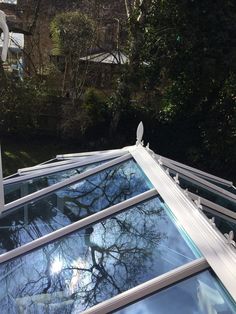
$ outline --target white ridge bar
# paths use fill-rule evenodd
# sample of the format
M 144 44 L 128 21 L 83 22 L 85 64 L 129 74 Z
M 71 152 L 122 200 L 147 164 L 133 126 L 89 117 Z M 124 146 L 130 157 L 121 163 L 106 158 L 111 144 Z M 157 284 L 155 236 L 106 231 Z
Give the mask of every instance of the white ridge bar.
M 184 228 L 216 274 L 220 279 L 234 299 L 236 299 L 236 274 L 235 270 L 236 260 L 236 250 L 231 246 L 227 244 L 225 238 L 210 225 L 209 222 L 193 202 L 192 200 L 185 195 L 183 190 L 178 186 L 159 164 L 157 160 L 153 158 L 145 148 L 140 145 L 135 150 L 131 151 L 132 155 L 170 209 L 177 220 Z
M 34 200 L 59 189 L 68 185 L 72 185 L 72 184 L 77 182 L 90 176 L 106 169 L 115 165 L 123 162 L 128 160 L 132 158 L 131 154 L 127 154 L 123 156 L 112 160 L 108 162 L 91 169 L 88 170 L 80 174 L 74 176 L 61 182 L 55 184 L 33 193 L 25 196 L 12 202 L 5 205 L 4 207 L 4 211 L 7 210 L 20 206 L 26 203 Z
M 100 211 L 90 216 L 85 218 L 78 221 L 44 236 L 34 240 L 13 250 L 0 255 L 0 264 L 27 253 L 39 247 L 47 244 L 50 242 L 54 241 L 71 233 L 85 227 L 90 224 L 95 223 L 109 216 L 117 213 L 139 203 L 158 195 L 157 191 L 154 188 L 148 191 L 136 196 L 122 202 Z
M 200 258 L 177 268 L 146 282 L 116 296 L 110 299 L 92 307 L 89 309 L 82 312 L 82 314 L 106 314 L 112 312 L 147 296 L 171 285 L 190 276 L 197 274 L 198 272 L 206 270 L 209 266 L 205 258 Z

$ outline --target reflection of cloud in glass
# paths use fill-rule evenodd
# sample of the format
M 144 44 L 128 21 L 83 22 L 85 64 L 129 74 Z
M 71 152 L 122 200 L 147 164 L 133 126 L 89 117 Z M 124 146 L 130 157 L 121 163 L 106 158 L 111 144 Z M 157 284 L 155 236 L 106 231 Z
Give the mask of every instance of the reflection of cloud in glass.
M 52 261 L 51 269 L 51 273 L 54 274 L 60 273 L 60 271 L 61 271 L 63 267 L 63 263 L 61 259 L 58 257 L 57 256 L 53 262 Z
M 216 277 L 214 273 L 207 270 L 194 276 L 184 280 L 156 293 L 125 307 L 122 309 L 115 312 L 115 314 L 165 314 L 169 313 L 180 314 L 211 314 L 224 313 L 231 314 L 235 313 L 235 304 L 232 299 L 230 299 L 226 292 Z
M 150 188 L 150 183 L 136 163 L 132 160 L 130 160 L 106 169 L 98 173 L 92 175 L 78 182 L 60 189 L 24 205 L 13 209 L 4 216 L 0 218 L 0 223 L 1 227 L 5 227 L 4 232 L 0 230 L 0 254 L 31 241 L 34 239 L 61 228 L 90 215 L 146 191 Z M 27 183 L 27 190 L 32 193 L 35 189 Z M 43 188 L 44 184 L 35 181 L 37 187 Z M 18 194 L 18 192 L 14 190 L 12 194 Z
M 207 284 L 203 282 L 200 280 L 198 280 L 197 294 L 198 298 L 199 306 L 203 313 L 216 313 L 216 311 L 214 310 L 217 305 L 224 304 L 224 299 L 216 289 L 211 287 Z
M 76 293 L 76 292 L 78 289 L 79 284 L 81 286 L 79 287 L 88 285 L 91 281 L 91 277 L 89 273 L 84 271 L 89 265 L 88 265 L 87 261 L 79 257 L 77 260 L 72 263 L 72 270 L 73 268 L 72 277 L 69 285 L 69 289 L 71 294 Z
M 13 201 L 21 197 L 42 189 L 52 185 L 58 182 L 60 182 L 73 176 L 95 167 L 105 162 L 106 161 L 94 163 L 88 165 L 82 166 L 78 166 L 72 169 L 62 170 L 49 174 L 45 174 L 41 176 L 37 177 L 37 176 L 31 179 L 26 179 L 21 182 L 11 183 L 4 187 L 5 198 L 5 202 L 8 203 Z M 21 190 L 23 186 L 23 191 Z
M 86 227 L 21 257 L 0 266 L 0 279 L 7 271 L 9 275 L 0 284 L 3 291 L 3 297 L 0 301 L 0 308 L 4 307 L 11 312 L 19 311 L 19 305 L 14 302 L 10 304 L 8 298 L 9 294 L 19 301 L 25 310 L 27 309 L 29 313 L 44 313 L 37 301 L 42 296 L 48 300 L 47 308 L 49 313 L 53 313 L 56 302 L 61 313 L 78 313 L 98 303 L 106 300 L 118 294 L 194 259 L 199 255 L 192 246 L 182 235 L 167 213 L 167 208 L 161 199 L 155 197 L 92 225 Z M 23 265 L 13 274 L 8 272 L 19 263 Z M 8 284 L 4 287 L 6 280 Z M 135 189 L 138 184 L 134 184 Z

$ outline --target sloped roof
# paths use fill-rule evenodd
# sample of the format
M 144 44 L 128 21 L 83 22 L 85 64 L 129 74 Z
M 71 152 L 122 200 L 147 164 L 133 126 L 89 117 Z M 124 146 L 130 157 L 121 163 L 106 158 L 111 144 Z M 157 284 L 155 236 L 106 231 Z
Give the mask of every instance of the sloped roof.
M 97 63 L 110 64 L 120 64 L 122 65 L 128 63 L 129 61 L 128 57 L 125 54 L 118 50 L 113 50 L 115 51 L 108 52 L 104 52 L 93 54 L 80 58 L 80 60 L 85 61 L 93 62 Z
M 135 145 L 116 150 L 60 155 L 51 160 L 37 166 L 21 169 L 16 174 L 4 179 L 5 204 L 0 217 L 0 276 L 1 280 L 0 307 L 6 313 L 22 312 L 37 313 L 108 313 L 113 312 L 122 314 L 145 313 L 236 313 L 236 251 L 232 233 L 236 230 L 236 190 L 231 182 L 156 154 L 148 146 L 143 145 L 143 126 L 141 122 L 137 130 L 137 141 Z

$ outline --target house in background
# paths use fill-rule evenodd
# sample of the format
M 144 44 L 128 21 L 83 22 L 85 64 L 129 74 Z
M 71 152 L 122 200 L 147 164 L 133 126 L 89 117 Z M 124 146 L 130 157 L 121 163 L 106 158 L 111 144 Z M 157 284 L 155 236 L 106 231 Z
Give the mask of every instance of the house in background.
M 50 24 L 55 15 L 61 12 L 73 10 L 79 10 L 89 16 L 97 22 L 99 30 L 99 45 L 104 51 L 113 49 L 116 47 L 117 37 L 117 20 L 121 23 L 126 20 L 125 2 L 122 0 L 111 1 L 103 0 L 98 2 L 94 0 L 89 1 L 85 0 L 79 1 L 70 0 L 66 1 L 58 0 L 52 1 L 44 0 L 40 1 L 32 0 L 18 0 L 17 3 L 14 1 L 4 1 L 0 2 L 0 10 L 6 11 L 6 15 L 15 16 L 15 21 L 10 21 L 10 29 L 14 31 L 18 30 L 25 35 L 24 42 L 24 54 L 23 54 L 25 70 L 28 75 L 32 74 L 36 71 L 41 74 L 49 64 L 52 48 L 52 42 L 50 36 Z

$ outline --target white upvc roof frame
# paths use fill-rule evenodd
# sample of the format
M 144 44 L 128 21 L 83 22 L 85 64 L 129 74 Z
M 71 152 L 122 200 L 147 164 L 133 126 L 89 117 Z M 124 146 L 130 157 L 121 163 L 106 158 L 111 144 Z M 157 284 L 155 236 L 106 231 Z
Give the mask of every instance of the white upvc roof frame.
M 165 161 L 164 160 L 163 165 L 167 167 L 171 170 L 173 170 L 179 174 L 185 177 L 190 181 L 194 183 L 194 180 L 200 186 L 214 192 L 215 193 L 227 199 L 235 201 L 236 199 L 236 195 L 224 189 L 209 182 L 204 179 L 197 176 L 191 173 L 190 172 L 178 167 L 167 161 Z
M 61 171 L 73 169 L 77 167 L 85 166 L 94 163 L 108 160 L 111 158 L 117 158 L 124 155 L 125 154 L 116 154 L 108 155 L 104 154 L 100 156 L 94 156 L 83 159 L 82 160 L 78 159 L 72 161 L 72 162 L 64 164 L 64 165 L 48 167 L 39 171 L 39 169 L 30 171 L 30 173 L 25 175 L 14 178 L 10 178 L 3 181 L 4 185 L 7 185 L 16 183 L 34 178 L 40 177 L 46 175 L 52 174 L 57 172 L 61 172 Z
M 152 197 L 156 195 L 160 194 L 163 199 L 196 245 L 203 254 L 204 257 L 184 265 L 158 277 L 97 305 L 84 312 L 84 314 L 104 314 L 119 308 L 148 295 L 178 281 L 188 277 L 206 269 L 210 266 L 214 271 L 228 290 L 232 296 L 236 301 L 236 275 L 234 271 L 234 267 L 236 262 L 236 254 L 234 249 L 225 243 L 224 237 L 212 227 L 207 220 L 190 199 L 186 196 L 181 188 L 175 184 L 173 180 L 156 161 L 149 151 L 140 145 L 129 148 L 130 154 L 123 156 L 105 164 L 85 172 L 85 177 L 98 172 L 106 165 L 105 168 L 129 159 L 133 157 L 154 186 L 156 188 L 113 206 L 66 227 L 65 227 L 16 249 L 1 255 L 0 262 L 1 263 L 31 251 L 43 245 L 90 224 L 105 218 L 113 214 Z M 62 187 L 71 184 L 70 179 L 63 181 Z M 39 193 L 41 196 L 51 192 L 50 188 L 46 188 L 47 192 Z M 38 198 L 35 192 L 33 199 Z M 75 181 L 79 180 L 80 174 Z
M 100 211 L 92 215 L 78 221 L 67 226 L 52 232 L 44 236 L 34 240 L 28 243 L 10 251 L 0 255 L 0 264 L 10 260 L 19 256 L 30 252 L 40 247 L 58 239 L 82 228 L 86 227 L 86 226 L 99 221 L 117 213 L 139 203 L 143 202 L 153 197 L 159 195 L 155 189 L 150 190 L 119 203 L 108 208 Z
M 204 198 L 200 197 L 201 203 L 203 205 L 211 209 L 216 213 L 219 213 L 224 215 L 230 217 L 235 220 L 235 224 L 236 222 L 236 213 L 224 207 L 214 203 Z M 199 195 L 197 195 L 193 193 L 188 191 L 188 195 L 190 196 L 193 201 L 194 199 L 194 201 L 199 199 Z
M 107 150 L 98 151 L 84 152 L 80 153 L 62 154 L 56 155 L 56 158 L 59 159 L 65 159 L 77 157 L 83 157 L 94 156 L 104 154 L 108 154 L 124 153 L 128 153 L 130 146 L 119 149 Z
M 205 258 L 200 258 L 181 266 L 176 268 L 166 273 L 128 290 L 106 301 L 100 303 L 94 306 L 87 310 L 82 312 L 82 314 L 106 314 L 119 309 L 129 304 L 145 297 L 153 293 L 155 293 L 190 276 L 192 276 L 202 271 L 206 270 L 209 266 Z
M 41 163 L 37 164 L 40 165 L 44 165 L 52 162 L 56 162 L 57 160 L 57 158 L 54 158 L 50 159 Z
M 18 175 L 18 173 L 14 173 L 10 175 L 3 178 L 3 180 L 6 180 L 10 178 L 17 177 Z
M 152 158 L 148 149 L 146 149 L 139 144 L 135 149 L 129 151 L 139 165 L 177 219 L 181 224 L 206 259 L 209 264 L 235 300 L 236 300 L 236 274 L 235 270 L 236 260 L 236 251 L 230 244 L 226 244 L 226 240 L 222 234 L 216 231 L 199 211 L 199 210 L 189 198 L 185 195 L 183 191 L 164 170 L 155 159 L 155 154 Z
M 166 273 L 146 282 L 128 290 L 112 298 L 98 304 L 94 306 L 89 309 L 82 312 L 81 314 L 107 314 L 119 309 L 131 303 L 148 296 L 153 293 L 155 293 L 169 286 L 196 274 L 207 269 L 209 266 L 205 258 L 200 258 L 184 265 L 174 269 Z
M 164 164 L 167 162 L 172 164 L 176 166 L 186 170 L 194 173 L 195 175 L 200 176 L 206 179 L 206 180 L 208 179 L 217 183 L 224 185 L 228 187 L 233 187 L 233 182 L 228 180 L 223 179 L 214 175 L 208 173 L 181 163 L 168 158 L 160 155 L 157 155 L 157 157 L 161 158 Z
M 74 158 L 74 159 L 65 160 L 53 162 L 48 164 L 37 165 L 35 166 L 22 168 L 18 169 L 17 173 L 19 176 L 23 176 L 29 173 L 29 172 L 33 172 L 34 173 L 40 171 L 44 171 L 42 170 L 49 169 L 55 167 L 55 168 L 58 167 L 69 164 L 72 164 L 78 161 L 78 160 Z
M 78 162 L 90 163 L 94 160 L 101 158 L 101 160 L 116 158 L 124 155 L 128 153 L 127 152 L 121 151 L 120 152 L 97 155 L 79 157 L 75 157 L 70 159 L 64 159 L 61 161 L 56 162 L 47 164 L 38 165 L 31 167 L 23 168 L 18 170 L 18 174 L 21 175 L 25 175 L 29 172 L 41 171 L 46 169 L 50 169 L 54 167 L 57 168 L 64 165 L 72 164 Z
M 228 222 L 236 224 L 236 220 L 231 217 L 225 215 L 219 212 L 217 212 L 211 208 L 207 207 L 205 208 L 203 208 L 203 212 L 206 212 L 212 214 L 213 217 L 219 217 L 226 221 L 228 221 Z
M 25 196 L 21 198 L 9 203 L 5 205 L 4 204 L 4 209 L 1 211 L 3 212 L 11 209 L 25 204 L 36 199 L 43 197 L 43 196 L 60 189 L 66 186 L 70 185 L 97 173 L 115 165 L 131 159 L 132 157 L 130 153 L 127 154 L 107 162 L 103 164 L 88 170 L 80 174 L 74 176 L 61 182 L 55 184 Z

